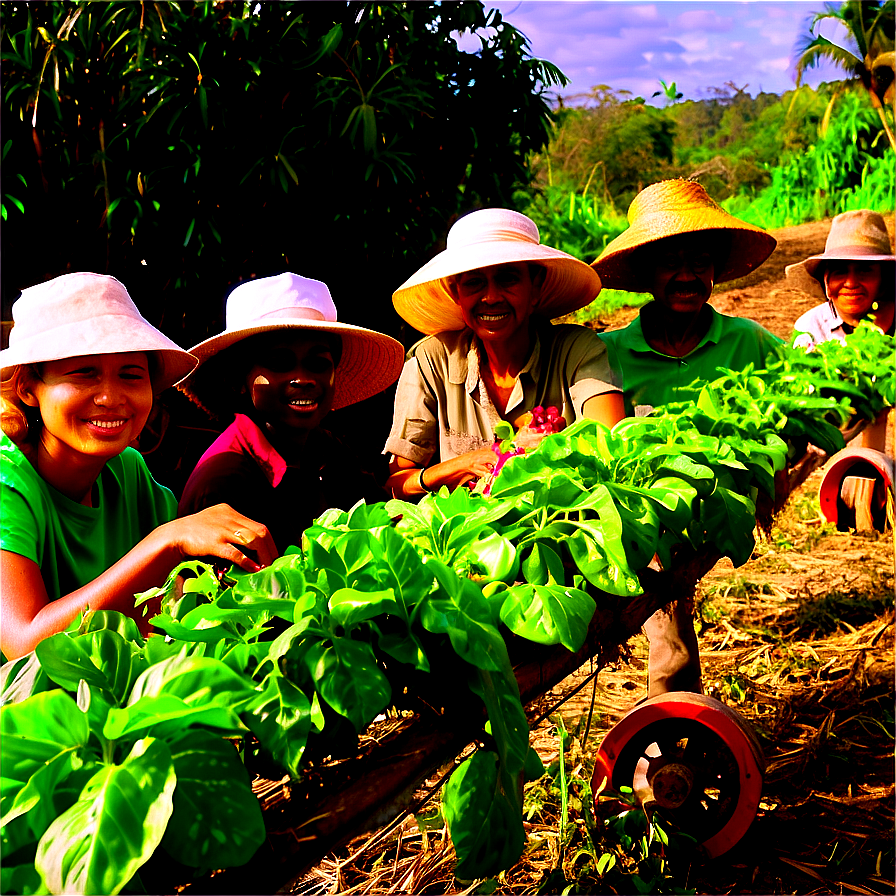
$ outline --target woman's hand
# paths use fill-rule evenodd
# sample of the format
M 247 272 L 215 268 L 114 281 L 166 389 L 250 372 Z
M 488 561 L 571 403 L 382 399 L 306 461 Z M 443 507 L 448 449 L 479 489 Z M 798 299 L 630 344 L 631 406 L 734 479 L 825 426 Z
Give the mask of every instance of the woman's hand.
M 265 526 L 249 519 L 226 504 L 222 503 L 166 524 L 157 530 L 158 535 L 165 538 L 184 557 L 196 557 L 213 556 L 234 564 L 249 572 L 255 572 L 270 564 L 278 555 L 273 539 Z M 247 556 L 248 551 L 255 557 Z
M 390 476 L 386 484 L 396 498 L 401 499 L 417 497 L 445 486 L 452 490 L 471 481 L 488 476 L 494 468 L 497 458 L 490 447 L 484 447 L 467 453 L 424 469 L 406 458 L 395 456 L 390 460 Z M 425 487 L 420 484 L 420 475 L 425 477 Z
M 497 458 L 492 448 L 481 448 L 435 466 L 426 472 L 426 484 L 432 488 L 436 488 L 433 471 L 437 473 L 439 478 L 451 480 L 450 488 L 454 488 L 472 481 L 488 477 L 494 469 Z M 449 484 L 449 480 L 438 484 Z

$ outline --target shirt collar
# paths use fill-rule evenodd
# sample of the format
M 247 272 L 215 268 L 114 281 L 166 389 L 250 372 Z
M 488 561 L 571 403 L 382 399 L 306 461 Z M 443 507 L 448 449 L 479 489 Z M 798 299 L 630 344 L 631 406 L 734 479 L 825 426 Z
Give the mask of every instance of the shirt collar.
M 275 488 L 280 484 L 287 469 L 287 464 L 280 454 L 273 447 L 260 428 L 248 416 L 237 413 L 234 422 L 238 445 L 256 461 L 270 483 Z
M 640 313 L 626 329 L 623 339 L 626 345 L 631 351 L 657 354 L 656 350 L 651 347 L 644 337 Z M 692 354 L 700 348 L 709 343 L 717 344 L 722 336 L 722 315 L 714 309 L 711 305 L 707 305 L 711 314 L 711 319 L 709 328 L 698 344 L 688 355 Z
M 464 384 L 466 392 L 471 393 L 477 388 L 480 381 L 481 352 L 482 348 L 472 332 L 468 328 L 463 333 L 457 344 L 458 351 L 449 351 L 448 358 L 448 369 L 449 381 L 454 384 Z M 540 339 L 538 327 L 532 327 L 532 333 L 533 343 L 529 358 L 521 370 L 518 379 L 525 373 L 531 374 L 531 370 L 537 370 L 540 359 Z

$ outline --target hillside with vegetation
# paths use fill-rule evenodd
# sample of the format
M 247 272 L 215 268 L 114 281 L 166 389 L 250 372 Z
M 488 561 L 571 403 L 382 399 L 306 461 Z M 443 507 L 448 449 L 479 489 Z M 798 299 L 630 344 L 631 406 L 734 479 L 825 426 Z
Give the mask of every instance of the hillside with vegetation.
M 579 105 L 561 104 L 554 112 L 555 128 L 545 149 L 531 157 L 532 183 L 514 195 L 515 206 L 538 222 L 543 241 L 591 262 L 608 243 L 626 228 L 626 208 L 641 189 L 660 180 L 678 177 L 697 179 L 727 211 L 751 223 L 772 230 L 826 219 L 853 208 L 869 208 L 886 213 L 893 211 L 896 155 L 889 143 L 879 115 L 861 91 L 841 82 L 797 89 L 782 96 L 761 93 L 756 96 L 729 82 L 698 101 L 669 101 L 662 109 L 605 85 L 593 88 L 588 95 L 573 98 Z M 645 298 L 609 290 L 579 316 L 584 320 L 622 305 L 642 303 Z

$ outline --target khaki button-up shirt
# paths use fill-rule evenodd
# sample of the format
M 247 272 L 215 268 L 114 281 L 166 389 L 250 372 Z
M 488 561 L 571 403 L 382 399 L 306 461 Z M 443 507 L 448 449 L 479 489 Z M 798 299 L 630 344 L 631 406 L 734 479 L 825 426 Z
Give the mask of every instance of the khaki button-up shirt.
M 594 331 L 574 324 L 545 325 L 536 329 L 531 355 L 517 378 L 506 408 L 500 410 L 493 405 L 480 374 L 481 350 L 470 329 L 445 332 L 425 339 L 412 348 L 397 385 L 392 428 L 383 452 L 399 456 L 424 467 L 433 459 L 441 462 L 494 443 L 494 428 L 502 419 L 518 425 L 521 416 L 536 406 L 556 406 L 569 424 L 582 417 L 583 403 L 595 396 L 619 390 L 608 363 L 606 347 Z

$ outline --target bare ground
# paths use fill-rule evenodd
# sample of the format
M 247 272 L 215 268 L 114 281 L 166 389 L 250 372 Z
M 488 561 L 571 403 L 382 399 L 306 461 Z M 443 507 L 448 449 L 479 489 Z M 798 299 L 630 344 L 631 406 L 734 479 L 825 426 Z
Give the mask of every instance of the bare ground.
M 814 894 L 890 894 L 894 892 L 894 562 L 892 534 L 838 532 L 820 518 L 816 493 L 824 471 L 818 471 L 794 493 L 767 539 L 759 539 L 752 559 L 738 570 L 723 559 L 698 586 L 699 637 L 706 692 L 738 710 L 757 734 L 767 763 L 759 812 L 743 839 L 727 853 L 708 862 L 693 859 L 681 883 L 699 893 Z M 584 836 L 584 816 L 591 806 L 572 804 L 563 850 L 558 809 L 546 806 L 527 822 L 529 845 L 520 863 L 492 884 L 463 883 L 452 879 L 453 852 L 443 828 L 422 831 L 412 815 L 394 829 L 355 839 L 342 854 L 329 858 L 294 887 L 292 892 L 423 893 L 555 893 L 549 874 L 563 868 L 569 881 L 580 875 L 582 862 L 573 855 Z M 529 715 L 548 714 L 534 729 L 533 743 L 547 766 L 558 757 L 558 722 L 574 733 L 570 774 L 578 784 L 590 779 L 594 753 L 605 735 L 646 693 L 646 639 L 639 635 L 626 645 L 627 658 L 589 680 L 591 669 L 584 668 L 557 687 Z M 760 270 L 714 294 L 713 304 L 721 311 L 755 319 L 780 337 L 789 337 L 794 319 L 821 300 L 785 280 L 784 267 L 823 250 L 830 221 L 778 230 L 778 248 Z M 636 312 L 625 308 L 607 319 L 591 322 L 598 329 L 622 327 Z M 574 892 L 614 892 L 607 883 L 585 875 Z M 887 450 L 893 451 L 892 414 Z

